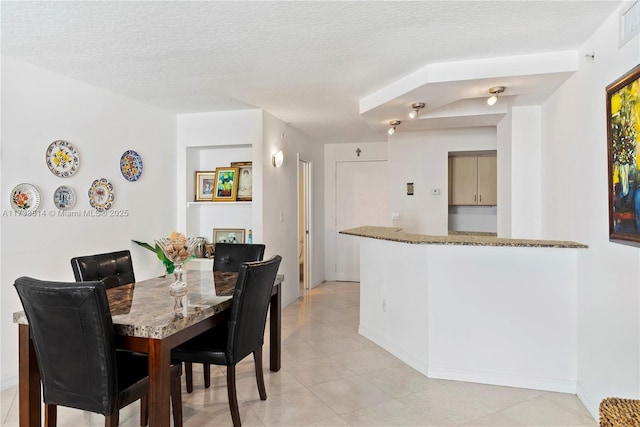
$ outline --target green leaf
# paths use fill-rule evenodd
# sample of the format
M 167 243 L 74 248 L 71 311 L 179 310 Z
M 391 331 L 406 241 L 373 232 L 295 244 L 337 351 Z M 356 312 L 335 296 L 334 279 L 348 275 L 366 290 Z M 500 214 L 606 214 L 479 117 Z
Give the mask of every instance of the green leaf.
M 155 249 L 148 244 L 144 242 L 140 242 L 135 240 L 131 240 L 135 243 L 153 252 L 156 252 L 156 249 Z M 157 245 L 156 246 L 157 248 Z
M 157 257 L 163 264 L 167 273 L 170 274 L 174 272 L 175 266 L 173 262 L 166 258 L 165 254 L 156 242 L 155 247 L 153 247 L 147 243 L 134 240 L 131 240 L 135 243 L 155 253 Z

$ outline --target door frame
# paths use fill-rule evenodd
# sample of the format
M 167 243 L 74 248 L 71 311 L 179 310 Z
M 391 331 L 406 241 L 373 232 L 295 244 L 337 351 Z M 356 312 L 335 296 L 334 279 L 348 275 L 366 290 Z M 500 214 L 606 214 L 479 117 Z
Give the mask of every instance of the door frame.
M 299 242 L 303 241 L 303 269 L 302 273 L 303 279 L 303 289 L 308 291 L 311 287 L 312 258 L 310 249 L 313 242 L 312 223 L 313 225 L 313 211 L 311 208 L 313 205 L 312 180 L 312 162 L 305 159 L 298 152 L 297 157 L 297 198 L 298 202 L 297 207 L 298 213 L 297 218 L 298 252 L 299 254 Z M 304 190 L 303 212 L 305 221 L 305 231 L 301 237 L 300 232 L 300 189 L 302 185 Z M 302 181 L 300 183 L 301 169 L 302 168 Z M 298 278 L 300 274 L 298 262 Z

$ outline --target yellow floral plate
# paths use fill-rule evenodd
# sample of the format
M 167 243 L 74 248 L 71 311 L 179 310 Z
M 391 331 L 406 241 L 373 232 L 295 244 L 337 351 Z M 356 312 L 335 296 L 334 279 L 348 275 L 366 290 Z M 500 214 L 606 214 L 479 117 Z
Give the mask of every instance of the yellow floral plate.
M 46 154 L 46 161 L 47 165 L 53 174 L 59 177 L 69 177 L 75 174 L 79 166 L 79 158 L 77 150 L 73 145 L 66 141 L 60 140 L 56 140 L 49 145 Z
M 88 193 L 90 205 L 99 212 L 103 212 L 111 208 L 114 199 L 113 186 L 106 178 L 102 178 L 94 180 Z
M 14 187 L 11 193 L 11 198 L 10 200 L 12 208 L 17 212 L 25 214 L 28 212 L 36 210 L 39 206 L 40 200 L 40 196 L 36 187 L 31 184 L 25 183 L 21 183 Z

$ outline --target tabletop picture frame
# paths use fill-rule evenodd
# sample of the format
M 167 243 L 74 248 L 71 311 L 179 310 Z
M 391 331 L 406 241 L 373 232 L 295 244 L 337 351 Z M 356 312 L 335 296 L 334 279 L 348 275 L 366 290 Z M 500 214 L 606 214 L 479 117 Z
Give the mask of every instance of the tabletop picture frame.
M 195 174 L 196 191 L 195 192 L 195 201 L 213 201 L 213 194 L 215 186 L 216 178 L 216 171 L 196 171 Z
M 239 169 L 238 176 L 238 188 L 237 192 L 236 201 L 252 201 L 252 161 L 246 162 L 232 162 L 230 167 L 236 167 Z
M 237 190 L 238 188 L 237 182 L 238 176 L 238 167 L 217 167 L 215 173 L 215 185 L 213 195 L 213 201 L 220 202 L 229 202 L 236 201 Z
M 245 243 L 245 229 L 237 228 L 213 228 L 213 239 L 212 241 L 214 244 L 219 243 Z
M 640 64 L 606 87 L 607 141 L 608 170 L 609 222 L 609 240 L 615 242 L 640 246 L 640 171 L 637 159 L 639 154 L 637 129 L 640 116 Z

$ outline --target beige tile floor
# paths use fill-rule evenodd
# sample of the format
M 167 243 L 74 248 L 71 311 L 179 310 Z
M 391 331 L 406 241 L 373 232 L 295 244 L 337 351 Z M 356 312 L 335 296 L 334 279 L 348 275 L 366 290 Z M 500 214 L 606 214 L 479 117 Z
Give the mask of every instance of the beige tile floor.
M 598 425 L 574 395 L 433 379 L 428 379 L 357 333 L 359 314 L 359 287 L 358 283 L 328 282 L 310 291 L 308 295 L 285 308 L 282 313 L 283 367 L 279 373 L 264 371 L 268 400 L 262 402 L 258 396 L 251 357 L 238 365 L 238 395 L 243 426 L 531 426 L 594 426 Z M 184 426 L 232 426 L 227 403 L 224 369 L 212 368 L 212 387 L 207 390 L 203 389 L 201 374 L 195 367 L 194 393 L 183 395 Z M 104 417 L 76 410 L 59 408 L 59 426 L 83 427 L 104 425 Z M 17 392 L 14 387 L 1 393 L 1 426 L 18 426 Z M 121 410 L 121 427 L 138 426 L 139 403 Z

